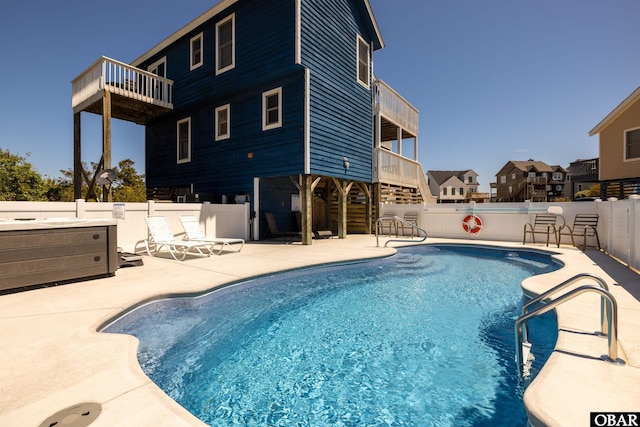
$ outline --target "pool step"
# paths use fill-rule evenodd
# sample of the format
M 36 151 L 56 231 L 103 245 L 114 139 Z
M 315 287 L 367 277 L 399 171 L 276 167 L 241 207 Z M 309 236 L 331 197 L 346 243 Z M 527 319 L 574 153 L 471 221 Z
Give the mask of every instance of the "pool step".
M 535 357 L 531 351 L 532 344 L 528 342 L 522 342 L 522 356 L 524 361 L 522 369 L 522 374 L 524 378 L 528 378 L 530 375 L 530 371 L 532 363 L 535 359 Z

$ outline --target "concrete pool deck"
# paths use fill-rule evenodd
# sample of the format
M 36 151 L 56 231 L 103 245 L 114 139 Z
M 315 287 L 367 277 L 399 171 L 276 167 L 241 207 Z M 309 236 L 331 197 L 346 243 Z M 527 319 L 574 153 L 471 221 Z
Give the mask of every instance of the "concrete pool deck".
M 126 309 L 142 302 L 170 295 L 202 292 L 218 285 L 257 275 L 331 262 L 354 260 L 392 255 L 396 249 L 377 247 L 374 236 L 353 235 L 345 239 L 317 240 L 310 246 L 272 242 L 248 242 L 240 253 L 226 252 L 206 258 L 190 257 L 182 262 L 168 258 L 143 256 L 144 266 L 119 269 L 114 277 L 88 281 L 0 296 L 0 388 L 0 426 L 36 426 L 63 409 L 86 402 L 98 402 L 103 410 L 90 426 L 203 426 L 201 422 L 164 394 L 142 371 L 136 359 L 137 339 L 124 335 L 96 333 L 97 329 Z M 525 399 L 533 424 L 569 427 L 589 425 L 589 413 L 597 411 L 640 411 L 640 303 L 632 294 L 640 291 L 640 276 L 601 253 L 583 252 L 571 247 L 547 248 L 543 245 L 527 245 L 523 247 L 552 250 L 567 266 L 561 270 L 527 279 L 523 286 L 530 292 L 541 292 L 578 273 L 588 272 L 601 276 L 610 286 L 619 308 L 619 357 L 626 361 L 625 365 L 617 366 L 595 359 L 607 353 L 607 339 L 592 334 L 599 329 L 600 301 L 599 296 L 584 294 L 558 308 L 559 336 L 556 349 L 542 371 L 526 392 Z M 465 243 L 507 246 L 522 250 L 523 244 L 512 243 L 430 239 L 426 243 Z

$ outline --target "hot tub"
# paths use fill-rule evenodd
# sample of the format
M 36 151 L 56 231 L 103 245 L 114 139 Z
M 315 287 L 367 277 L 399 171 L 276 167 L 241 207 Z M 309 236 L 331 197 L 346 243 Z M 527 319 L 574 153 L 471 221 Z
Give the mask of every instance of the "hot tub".
M 106 219 L 50 218 L 27 220 L 0 220 L 0 293 L 42 285 L 54 285 L 91 277 L 106 277 L 114 275 L 118 265 L 116 219 Z

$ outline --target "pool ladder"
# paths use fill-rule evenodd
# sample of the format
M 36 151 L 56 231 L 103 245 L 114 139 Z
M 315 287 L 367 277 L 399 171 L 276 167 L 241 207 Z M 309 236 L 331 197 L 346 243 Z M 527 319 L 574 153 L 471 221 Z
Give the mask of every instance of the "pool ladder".
M 528 340 L 528 321 L 553 309 L 559 305 L 577 296 L 587 292 L 594 292 L 601 295 L 601 330 L 595 334 L 608 337 L 608 354 L 600 356 L 602 360 L 618 365 L 624 365 L 625 361 L 618 357 L 618 341 L 617 336 L 618 324 L 617 311 L 618 313 L 617 303 L 604 280 L 595 275 L 587 273 L 581 273 L 563 282 L 524 304 L 522 309 L 523 313 L 515 322 L 516 347 L 516 359 L 519 375 L 523 377 L 523 368 L 525 363 L 523 359 L 524 348 L 532 347 Z M 600 286 L 588 285 L 580 286 L 553 300 L 545 301 L 551 295 L 582 279 L 592 279 Z M 530 307 L 538 303 L 542 304 L 532 311 L 528 311 Z
M 424 237 L 420 240 L 406 239 L 390 239 L 386 241 L 384 247 L 386 247 L 388 243 L 393 242 L 423 242 L 427 237 L 427 232 L 422 228 L 417 226 L 415 223 L 409 222 L 397 216 L 386 216 L 384 217 L 379 217 L 376 221 L 375 226 L 376 242 L 376 246 L 379 247 L 379 235 L 378 231 L 380 227 L 381 221 L 392 221 L 396 223 L 400 223 L 409 227 L 413 230 L 413 229 L 417 230 L 417 236 L 420 237 L 420 232 L 424 233 Z M 396 237 L 397 235 L 397 224 L 396 226 Z

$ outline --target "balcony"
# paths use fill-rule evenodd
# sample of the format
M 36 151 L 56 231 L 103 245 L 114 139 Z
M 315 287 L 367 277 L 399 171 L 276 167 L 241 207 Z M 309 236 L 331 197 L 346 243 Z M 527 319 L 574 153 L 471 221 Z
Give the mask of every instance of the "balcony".
M 110 115 L 115 118 L 142 124 L 153 118 L 172 110 L 172 81 L 129 65 L 103 56 L 72 81 L 72 107 L 75 114 L 85 111 L 97 114 L 103 114 L 103 99 L 105 92 L 109 92 L 111 96 L 111 108 Z
M 400 187 L 418 188 L 424 202 L 430 202 L 432 198 L 426 178 L 420 163 L 407 158 L 382 148 L 376 148 L 374 151 L 374 182 L 378 182 Z
M 381 141 L 388 141 L 397 138 L 398 130 L 400 128 L 401 138 L 417 138 L 419 118 L 418 110 L 407 101 L 382 80 L 377 80 L 374 82 L 377 112 L 382 119 L 381 132 Z
M 418 144 L 418 110 L 407 101 L 382 80 L 376 79 L 374 83 L 375 105 L 375 141 L 373 151 L 373 181 L 389 187 L 389 191 L 396 193 L 409 193 L 417 195 L 419 190 L 420 200 L 424 202 L 433 201 L 424 172 L 421 165 L 417 160 Z M 411 150 L 404 150 L 405 152 L 412 151 L 414 159 L 409 158 L 403 154 L 403 144 L 412 143 Z
M 480 203 L 486 202 L 490 202 L 491 197 L 490 193 L 484 192 L 467 192 L 465 199 L 467 201 L 472 201 Z
M 527 177 L 526 181 L 528 185 L 541 186 L 543 185 L 546 186 L 548 182 L 548 178 L 544 177 Z
M 599 179 L 599 158 L 584 160 L 579 160 L 575 162 L 570 163 L 569 169 L 570 177 L 571 182 L 597 182 Z

